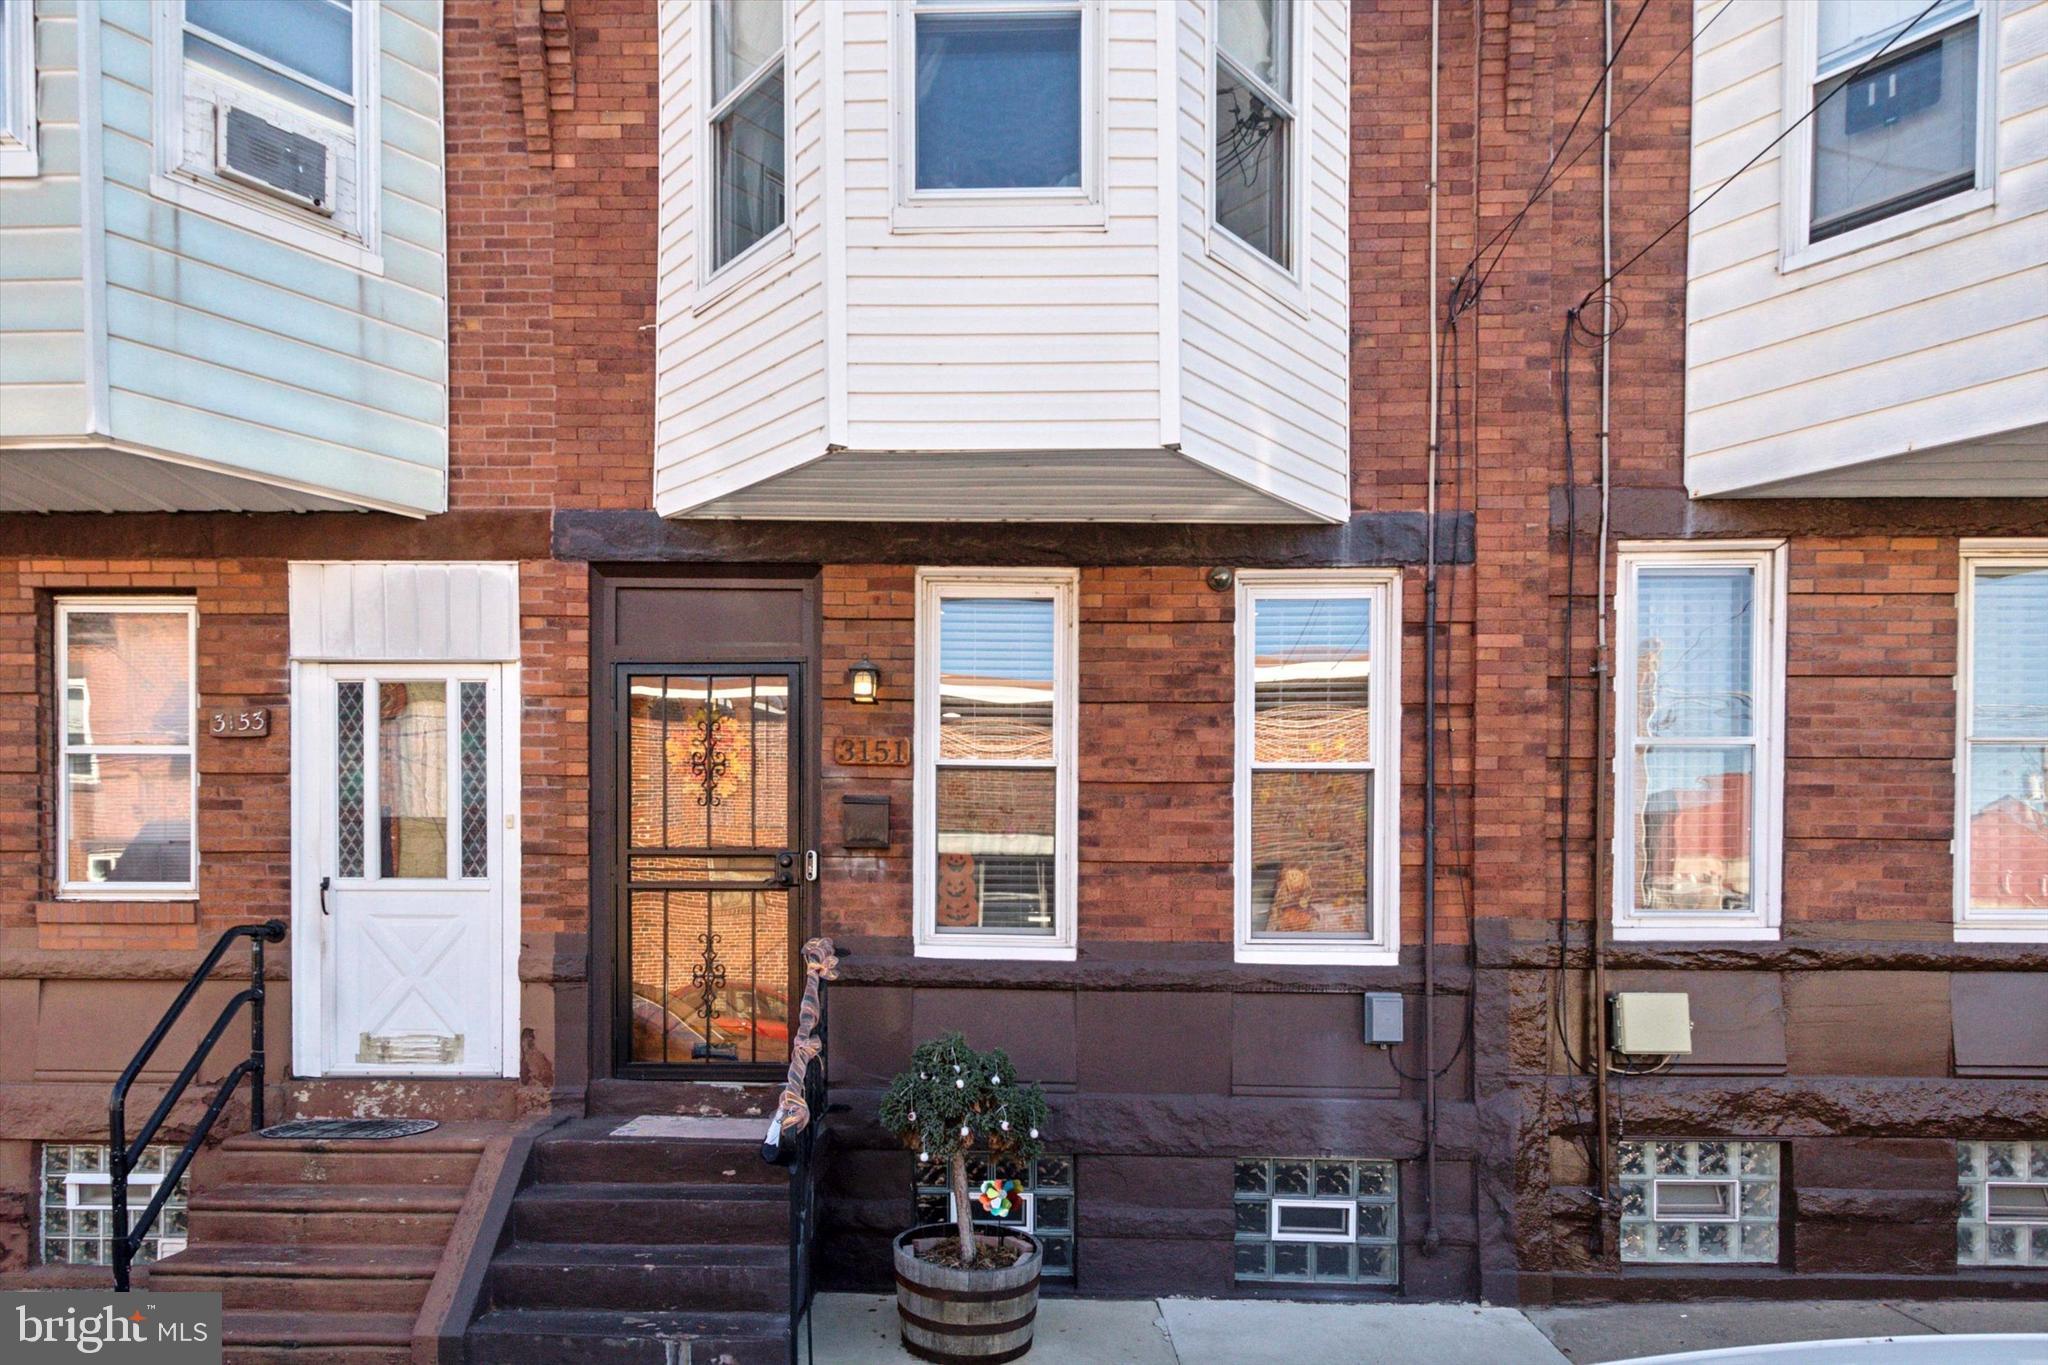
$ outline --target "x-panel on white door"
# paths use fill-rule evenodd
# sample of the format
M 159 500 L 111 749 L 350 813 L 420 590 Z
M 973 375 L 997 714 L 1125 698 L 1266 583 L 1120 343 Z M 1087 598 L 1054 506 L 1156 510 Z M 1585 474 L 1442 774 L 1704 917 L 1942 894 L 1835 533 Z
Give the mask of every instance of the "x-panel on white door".
M 511 1051 L 505 1040 L 511 1011 L 508 848 L 513 843 L 506 808 L 506 668 L 499 665 L 362 665 L 309 666 L 300 695 L 308 710 L 297 757 L 301 791 L 299 933 L 318 942 L 317 1013 L 301 1020 L 299 1070 L 309 1074 L 502 1075 Z

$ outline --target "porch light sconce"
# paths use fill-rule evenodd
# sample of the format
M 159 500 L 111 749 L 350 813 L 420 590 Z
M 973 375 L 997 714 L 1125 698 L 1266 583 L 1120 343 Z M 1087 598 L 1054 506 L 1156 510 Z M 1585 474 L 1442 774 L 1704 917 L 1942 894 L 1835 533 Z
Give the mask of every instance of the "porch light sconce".
M 880 669 L 865 655 L 858 664 L 848 670 L 847 677 L 850 688 L 850 701 L 855 704 L 870 705 L 878 703 L 880 678 Z

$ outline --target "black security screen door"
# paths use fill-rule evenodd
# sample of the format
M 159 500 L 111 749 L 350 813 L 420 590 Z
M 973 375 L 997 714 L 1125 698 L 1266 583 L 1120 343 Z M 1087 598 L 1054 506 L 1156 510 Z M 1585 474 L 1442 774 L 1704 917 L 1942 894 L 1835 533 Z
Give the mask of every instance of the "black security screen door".
M 792 932 L 799 883 L 796 672 L 761 668 L 654 671 L 627 667 L 619 674 L 624 818 L 619 823 L 621 1002 L 617 1057 L 628 1067 L 781 1068 L 787 1065 L 794 966 Z

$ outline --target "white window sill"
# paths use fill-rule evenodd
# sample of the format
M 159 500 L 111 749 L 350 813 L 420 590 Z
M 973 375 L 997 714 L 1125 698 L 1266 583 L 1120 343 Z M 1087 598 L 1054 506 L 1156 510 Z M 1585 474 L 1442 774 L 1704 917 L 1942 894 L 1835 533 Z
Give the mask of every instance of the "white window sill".
M 1830 261 L 1988 209 L 1995 203 L 1994 189 L 1988 185 L 1912 208 L 1819 242 L 1788 249 L 1781 255 L 1780 274 L 1791 274 L 1808 267 Z M 1947 240 L 1952 234 L 1946 234 L 1939 240 Z
M 1702 924 L 1696 922 L 1665 924 L 1614 924 L 1609 931 L 1614 941 L 1648 942 L 1774 942 L 1780 939 L 1779 926 L 1752 923 Z
M 380 276 L 386 271 L 382 254 L 330 228 L 297 217 L 294 210 L 270 207 L 251 198 L 181 175 L 157 174 L 150 175 L 151 195 L 185 209 L 273 239 L 308 254 L 320 256 L 366 274 Z
M 1071 944 L 1052 942 L 1036 942 L 962 936 L 957 940 L 950 937 L 942 941 L 920 940 L 915 946 L 914 955 L 923 958 L 965 960 L 1076 961 L 1076 947 Z
M 39 174 L 39 158 L 36 150 L 10 140 L 0 139 L 0 178 L 33 178 Z
M 60 888 L 55 899 L 61 902 L 197 902 L 200 896 L 195 888 L 168 888 L 138 889 L 89 886 Z
M 1307 317 L 1311 312 L 1305 274 L 1283 268 L 1264 253 L 1244 243 L 1227 229 L 1212 223 L 1205 235 L 1206 254 L 1216 263 L 1302 316 Z
M 1954 940 L 1960 943 L 2048 943 L 2048 918 L 2032 923 L 2011 923 L 1999 925 L 1973 924 L 1960 924 L 1955 927 Z
M 1317 966 L 1399 966 L 1399 949 L 1374 945 L 1272 946 L 1239 942 L 1235 948 L 1234 959 L 1238 964 Z
M 691 304 L 691 315 L 695 317 L 710 311 L 746 284 L 768 284 L 772 267 L 793 263 L 793 232 L 787 222 L 729 261 L 701 283 Z
M 891 212 L 892 233 L 955 232 L 1107 231 L 1107 212 L 1102 200 L 1079 193 L 1044 194 L 1022 191 L 1014 193 L 947 197 L 915 197 L 897 204 Z

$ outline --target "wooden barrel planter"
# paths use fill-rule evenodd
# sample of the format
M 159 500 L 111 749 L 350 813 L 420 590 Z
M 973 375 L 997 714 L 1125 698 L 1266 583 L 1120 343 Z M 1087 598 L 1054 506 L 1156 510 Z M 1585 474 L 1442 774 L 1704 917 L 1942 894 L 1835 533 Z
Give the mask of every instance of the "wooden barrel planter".
M 1018 1242 L 1026 1249 L 1013 1264 L 997 1268 L 954 1269 L 920 1259 L 918 1249 L 957 1241 L 956 1228 L 951 1223 L 920 1225 L 899 1236 L 893 1246 L 902 1344 L 909 1353 L 925 1361 L 990 1365 L 1023 1357 L 1031 1348 L 1041 1269 L 1041 1250 L 1035 1239 L 1020 1229 L 987 1225 L 976 1228 L 980 1243 Z

